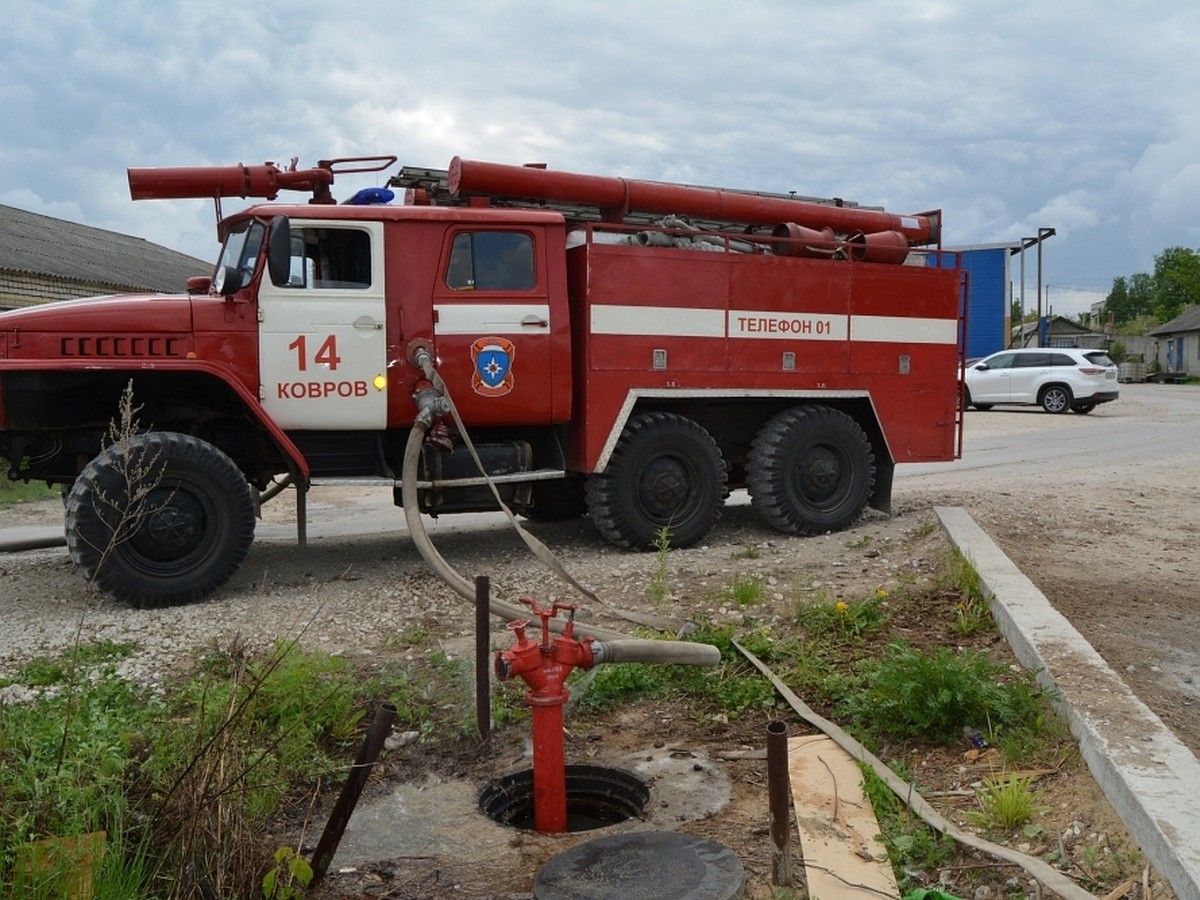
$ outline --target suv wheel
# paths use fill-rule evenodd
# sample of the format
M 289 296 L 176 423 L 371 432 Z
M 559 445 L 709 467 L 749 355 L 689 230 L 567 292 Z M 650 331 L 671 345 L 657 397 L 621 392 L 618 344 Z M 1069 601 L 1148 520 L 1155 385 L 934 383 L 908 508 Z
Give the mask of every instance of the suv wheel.
M 1068 387 L 1056 384 L 1045 387 L 1040 400 L 1041 407 L 1048 413 L 1065 413 L 1072 405 L 1072 394 Z

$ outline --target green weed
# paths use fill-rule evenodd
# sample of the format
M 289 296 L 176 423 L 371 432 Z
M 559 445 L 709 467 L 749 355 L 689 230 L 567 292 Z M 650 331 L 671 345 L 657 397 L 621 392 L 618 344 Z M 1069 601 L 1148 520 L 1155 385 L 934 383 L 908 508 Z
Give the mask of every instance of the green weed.
M 970 600 L 984 600 L 985 592 L 978 572 L 970 561 L 955 548 L 940 561 L 934 580 L 934 589 L 951 589 L 960 591 Z
M 284 847 L 275 852 L 275 866 L 268 870 L 262 881 L 262 893 L 265 900 L 296 900 L 303 896 L 303 889 L 309 885 L 314 875 L 313 869 L 307 860 L 297 854 L 289 847 Z
M 866 600 L 851 602 L 842 601 L 798 604 L 795 613 L 795 622 L 814 638 L 841 641 L 857 639 L 882 631 L 888 618 L 882 604 L 888 593 L 882 590 Z
M 912 533 L 914 537 L 920 538 L 925 537 L 931 534 L 936 530 L 937 526 L 933 521 L 925 521 L 913 529 Z
M 670 597 L 671 592 L 668 569 L 671 550 L 670 541 L 670 527 L 664 526 L 659 531 L 654 542 L 656 554 L 656 568 L 647 587 L 647 593 L 650 599 L 656 603 L 661 603 Z
M 758 604 L 764 600 L 765 592 L 762 580 L 755 576 L 747 576 L 737 575 L 723 592 L 722 598 L 738 606 L 743 607 Z
M 955 605 L 955 613 L 954 630 L 959 634 L 966 637 L 988 632 L 993 628 L 994 624 L 989 607 L 986 602 L 977 598 L 967 597 Z
M 994 729 L 1015 728 L 1038 720 L 1044 708 L 1042 696 L 1031 673 L 1014 674 L 1005 666 L 995 665 L 979 653 L 957 654 L 947 647 L 938 647 L 931 655 L 898 642 L 889 645 L 882 657 L 863 660 L 857 667 L 865 686 L 845 698 L 837 705 L 836 714 L 854 721 L 867 733 L 882 736 L 950 741 L 960 738 L 964 726 Z
M 869 766 L 862 764 L 864 790 L 876 814 L 882 838 L 902 891 L 922 886 L 908 872 L 937 870 L 956 850 L 953 839 L 930 828 L 914 815 L 901 800 Z M 903 779 L 911 781 L 902 771 L 896 771 Z
M 969 819 L 975 824 L 1008 832 L 1026 824 L 1033 816 L 1047 811 L 1049 807 L 1039 804 L 1040 794 L 1033 789 L 1033 777 L 1026 776 L 991 779 L 985 779 L 982 787 L 975 793 L 979 809 L 968 814 Z

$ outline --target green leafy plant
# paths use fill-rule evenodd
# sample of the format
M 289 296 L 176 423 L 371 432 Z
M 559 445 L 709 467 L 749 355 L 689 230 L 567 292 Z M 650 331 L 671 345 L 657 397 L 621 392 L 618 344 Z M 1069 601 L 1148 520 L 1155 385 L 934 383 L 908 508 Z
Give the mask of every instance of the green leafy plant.
M 909 809 L 869 766 L 862 764 L 864 791 L 871 803 L 880 826 L 880 835 L 888 852 L 890 862 L 897 874 L 901 891 L 919 887 L 920 883 L 911 876 L 909 872 L 934 870 L 941 866 L 956 851 L 953 839 L 937 832 L 912 815 Z M 901 771 L 896 772 L 910 781 Z
M 1041 711 L 1040 693 L 1031 674 L 1017 674 L 977 653 L 957 654 L 948 647 L 939 647 L 931 655 L 898 642 L 890 644 L 882 657 L 863 660 L 859 666 L 865 687 L 847 697 L 838 705 L 837 713 L 853 720 L 869 734 L 898 737 L 918 737 L 930 740 L 953 740 L 960 737 L 963 727 L 986 723 L 993 729 L 1019 725 L 1035 720 Z
M 288 847 L 281 847 L 274 855 L 275 865 L 267 871 L 262 883 L 262 893 L 265 900 L 295 900 L 303 895 L 303 889 L 311 883 L 314 873 L 309 862 Z

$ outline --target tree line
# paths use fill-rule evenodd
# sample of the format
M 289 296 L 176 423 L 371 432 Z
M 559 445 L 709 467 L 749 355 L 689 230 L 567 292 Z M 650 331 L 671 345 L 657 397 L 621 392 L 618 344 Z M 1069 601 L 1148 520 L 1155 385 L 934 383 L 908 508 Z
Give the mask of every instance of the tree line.
M 1128 277 L 1120 276 L 1114 279 L 1112 288 L 1107 296 L 1104 310 L 1105 320 L 1111 318 L 1116 326 L 1142 325 L 1139 332 L 1174 319 L 1191 306 L 1200 304 L 1200 252 L 1176 245 L 1156 254 L 1153 273 L 1139 273 Z

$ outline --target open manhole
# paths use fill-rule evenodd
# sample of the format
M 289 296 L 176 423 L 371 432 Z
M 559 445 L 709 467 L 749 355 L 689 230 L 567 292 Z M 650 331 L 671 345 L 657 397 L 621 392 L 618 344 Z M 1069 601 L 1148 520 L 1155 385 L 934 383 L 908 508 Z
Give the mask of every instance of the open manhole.
M 567 832 L 579 832 L 601 828 L 641 816 L 649 799 L 649 788 L 635 776 L 619 769 L 593 765 L 573 764 L 566 766 L 565 787 L 567 806 Z M 502 825 L 531 830 L 534 826 L 533 769 L 525 769 L 509 774 L 496 777 L 483 786 L 479 796 L 479 806 L 486 815 Z

